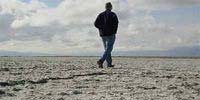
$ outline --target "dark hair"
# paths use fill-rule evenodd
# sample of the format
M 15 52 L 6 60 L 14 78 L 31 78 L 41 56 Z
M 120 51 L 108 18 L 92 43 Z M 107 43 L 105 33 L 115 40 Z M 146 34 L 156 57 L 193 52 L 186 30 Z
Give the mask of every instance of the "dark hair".
M 108 9 L 112 9 L 112 5 L 111 2 L 107 2 L 105 8 Z

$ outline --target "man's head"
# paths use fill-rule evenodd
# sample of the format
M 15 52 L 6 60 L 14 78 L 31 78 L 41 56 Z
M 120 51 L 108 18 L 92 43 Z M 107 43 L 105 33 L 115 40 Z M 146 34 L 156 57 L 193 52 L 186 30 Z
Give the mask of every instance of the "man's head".
M 106 10 L 112 10 L 112 6 L 111 2 L 108 2 L 108 4 L 107 2 L 105 6 Z

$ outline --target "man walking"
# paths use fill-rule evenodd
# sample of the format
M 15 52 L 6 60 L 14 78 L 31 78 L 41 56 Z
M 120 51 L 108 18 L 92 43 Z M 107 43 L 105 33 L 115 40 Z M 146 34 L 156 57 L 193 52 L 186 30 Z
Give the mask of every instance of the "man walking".
M 97 62 L 97 63 L 99 67 L 99 68 L 103 68 L 103 64 L 106 59 L 107 65 L 107 67 L 114 67 L 114 65 L 112 65 L 112 58 L 111 53 L 113 49 L 113 47 L 115 40 L 116 36 L 114 35 L 117 33 L 118 25 L 118 21 L 119 23 L 117 16 L 114 12 L 110 11 L 112 10 L 112 5 L 109 1 L 105 6 L 106 10 L 98 15 L 98 16 L 94 24 L 97 29 L 98 27 L 99 33 L 100 37 L 101 36 L 105 50 L 103 55 Z

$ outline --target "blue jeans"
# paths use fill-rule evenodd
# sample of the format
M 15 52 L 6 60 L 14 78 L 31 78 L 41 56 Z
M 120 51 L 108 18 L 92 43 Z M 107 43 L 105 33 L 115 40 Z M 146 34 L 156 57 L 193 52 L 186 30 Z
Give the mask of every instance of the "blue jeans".
M 108 67 L 112 65 L 112 60 L 111 53 L 113 49 L 113 46 L 115 42 L 116 36 L 114 35 L 110 35 L 112 36 L 103 36 L 102 39 L 104 47 L 105 50 L 103 55 L 100 59 L 100 61 L 104 62 L 106 59 L 107 65 Z

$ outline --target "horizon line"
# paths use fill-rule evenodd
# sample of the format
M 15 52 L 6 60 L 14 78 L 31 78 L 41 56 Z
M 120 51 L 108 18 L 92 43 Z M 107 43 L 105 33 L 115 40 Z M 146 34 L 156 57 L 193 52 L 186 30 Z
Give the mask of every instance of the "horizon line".
M 186 58 L 195 59 L 200 59 L 200 56 L 126 56 L 128 55 L 124 56 L 118 56 L 114 55 L 113 57 L 120 57 L 135 58 L 181 58 L 185 59 L 183 58 L 188 59 Z M 101 57 L 99 56 L 0 56 L 1 57 Z

